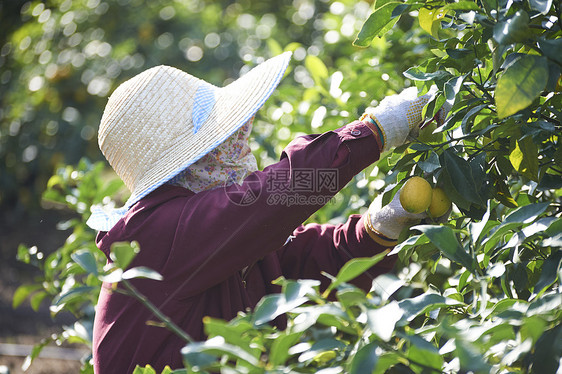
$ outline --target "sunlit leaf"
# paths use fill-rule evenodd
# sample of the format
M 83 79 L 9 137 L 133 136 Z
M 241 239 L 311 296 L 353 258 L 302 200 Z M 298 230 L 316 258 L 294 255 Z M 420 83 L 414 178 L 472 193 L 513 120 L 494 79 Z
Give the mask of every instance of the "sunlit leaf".
M 357 277 L 366 271 L 386 257 L 389 251 L 387 250 L 369 258 L 356 258 L 349 261 L 341 268 L 337 275 L 335 279 L 330 285 L 325 292 L 325 296 L 333 289 L 342 283 L 347 282 Z
M 386 301 L 399 289 L 404 285 L 405 281 L 392 274 L 382 274 L 374 279 L 372 285 L 370 293 L 372 292 L 380 296 L 382 301 Z
M 163 276 L 154 270 L 145 267 L 139 266 L 141 267 L 135 267 L 130 269 L 126 271 L 122 274 L 122 279 L 126 279 L 143 278 L 155 280 L 163 280 Z
M 137 365 L 134 370 L 133 373 L 134 374 L 157 374 L 153 367 L 151 365 L 147 365 L 144 367 Z
M 551 203 L 546 202 L 542 203 L 538 203 L 525 205 L 513 211 L 508 215 L 505 218 L 502 223 L 502 226 L 507 224 L 514 223 L 528 223 L 532 222 L 541 214 L 547 209 L 550 204 Z
M 482 10 L 475 2 L 471 1 L 467 1 L 461 0 L 461 1 L 449 3 L 445 4 L 442 9 L 447 10 L 469 10 L 476 11 L 478 12 Z
M 267 295 L 258 302 L 254 311 L 253 320 L 257 326 L 270 321 L 283 314 L 299 306 L 308 301 L 308 298 L 304 296 L 297 297 L 289 301 L 286 299 L 284 294 L 275 294 L 271 295 Z
M 545 58 L 540 56 L 528 55 L 515 60 L 504 72 L 498 80 L 495 92 L 495 101 L 499 118 L 504 118 L 514 114 L 521 110 L 526 108 L 538 97 L 545 87 L 548 79 L 548 66 Z
M 538 181 L 538 173 L 539 167 L 538 150 L 537 146 L 531 137 L 526 137 L 516 141 L 515 148 L 511 153 L 509 157 L 510 161 L 514 168 L 516 170 L 521 174 L 534 181 Z
M 364 23 L 359 33 L 353 43 L 355 46 L 366 47 L 371 43 L 372 39 L 378 36 L 381 36 L 381 32 L 391 23 L 394 24 L 399 18 L 392 18 L 393 12 L 398 5 L 402 5 L 399 2 L 391 0 L 376 0 L 375 9 Z
M 381 339 L 385 341 L 389 341 L 393 334 L 395 328 L 395 324 L 402 318 L 404 312 L 396 301 L 393 301 L 377 309 L 371 310 L 367 312 L 368 319 L 368 323 L 372 331 Z
M 419 11 L 418 17 L 421 28 L 437 39 L 439 38 L 438 33 L 440 28 L 441 20 L 445 17 L 447 10 L 443 8 L 432 8 L 421 7 Z
M 239 359 L 244 361 L 252 366 L 259 366 L 259 360 L 244 350 L 240 347 L 237 347 L 227 343 L 220 337 L 216 337 L 200 343 L 190 343 L 181 350 L 182 357 L 188 361 L 192 359 L 194 355 L 210 355 L 218 357 L 225 355 L 234 359 Z

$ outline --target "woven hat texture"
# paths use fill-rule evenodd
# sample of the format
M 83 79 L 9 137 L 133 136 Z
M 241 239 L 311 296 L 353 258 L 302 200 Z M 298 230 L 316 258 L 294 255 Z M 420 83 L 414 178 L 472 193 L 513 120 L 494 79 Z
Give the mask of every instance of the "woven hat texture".
M 224 87 L 217 87 L 176 68 L 165 66 L 156 66 L 141 73 L 120 85 L 110 96 L 102 117 L 98 132 L 99 147 L 109 163 L 131 192 L 131 196 L 123 208 L 110 212 L 96 207 L 87 223 L 95 229 L 106 231 L 135 203 L 222 143 L 248 121 L 264 103 L 280 82 L 291 58 L 291 52 L 285 52 L 258 65 L 232 83 Z

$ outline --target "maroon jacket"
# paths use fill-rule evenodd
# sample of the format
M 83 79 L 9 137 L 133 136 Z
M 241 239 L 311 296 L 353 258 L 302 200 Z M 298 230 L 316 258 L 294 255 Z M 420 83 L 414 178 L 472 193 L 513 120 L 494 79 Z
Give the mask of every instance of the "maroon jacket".
M 365 230 L 362 216 L 352 215 L 345 224 L 335 225 L 302 224 L 310 215 L 321 207 L 356 174 L 379 158 L 379 145 L 371 130 L 364 123 L 356 121 L 335 131 L 297 138 L 288 145 L 279 162 L 252 174 L 242 184 L 196 193 L 177 186 L 163 185 L 140 201 L 108 232 L 99 232 L 97 239 L 98 247 L 109 257 L 110 244 L 120 241 L 138 241 L 141 249 L 131 266 L 147 266 L 163 275 L 163 281 L 134 279 L 133 284 L 164 313 L 196 340 L 205 340 L 202 318 L 208 316 L 230 320 L 240 311 L 253 308 L 264 295 L 280 291 L 270 282 L 281 276 L 291 279 L 319 279 L 326 285 L 328 281 L 321 271 L 335 275 L 343 264 L 354 257 L 370 257 L 386 248 L 374 242 Z M 131 297 L 112 292 L 109 284 L 104 284 L 98 301 L 94 326 L 93 347 L 95 373 L 131 373 L 136 365 L 151 364 L 159 373 L 167 363 L 173 368 L 183 367 L 180 350 L 186 343 L 164 328 L 145 325 L 148 320 L 157 320 L 150 311 Z M 371 272 L 356 279 L 355 284 L 369 290 L 373 276 L 391 270 L 394 258 L 388 258 L 378 264 Z

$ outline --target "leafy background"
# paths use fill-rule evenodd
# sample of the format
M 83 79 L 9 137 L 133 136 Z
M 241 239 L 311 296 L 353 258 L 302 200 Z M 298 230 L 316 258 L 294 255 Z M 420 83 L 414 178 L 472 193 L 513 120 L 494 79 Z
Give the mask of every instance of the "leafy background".
M 559 372 L 562 347 L 560 272 L 562 168 L 560 79 L 562 40 L 559 2 L 546 0 L 412 1 L 236 1 L 143 2 L 139 1 L 63 1 L 2 3 L 3 38 L 0 53 L 1 110 L 0 115 L 0 202 L 6 227 L 24 222 L 31 212 L 54 206 L 74 213 L 72 218 L 58 224 L 68 238 L 56 251 L 43 252 L 39 242 L 18 247 L 18 259 L 39 268 L 38 278 L 19 287 L 13 297 L 14 308 L 29 300 L 35 310 L 48 303 L 52 314 L 71 313 L 75 321 L 39 344 L 27 363 L 48 343 L 90 345 L 91 323 L 100 280 L 109 275 L 93 242 L 94 233 L 84 225 L 91 205 L 106 201 L 108 194 L 123 202 L 127 193 L 102 161 L 94 137 L 107 95 L 121 82 L 152 65 L 170 64 L 222 86 L 260 61 L 288 49 L 295 52 L 290 72 L 257 117 L 252 147 L 262 167 L 274 161 L 290 140 L 299 134 L 330 130 L 357 118 L 366 107 L 412 84 L 423 92 L 436 83 L 440 94 L 425 108 L 428 119 L 446 102 L 453 106 L 447 122 L 393 152 L 356 177 L 336 199 L 310 218 L 318 222 L 340 222 L 350 213 L 363 212 L 376 195 L 387 203 L 406 177 L 419 174 L 445 190 L 455 205 L 450 221 L 442 226 L 430 222 L 410 229 L 395 249 L 400 261 L 392 273 L 376 278 L 368 294 L 345 283 L 379 259 L 360 259 L 332 276 L 331 297 L 313 281 L 280 280 L 284 292 L 264 298 L 253 313 L 243 314 L 231 322 L 206 320 L 209 341 L 187 345 L 183 352 L 187 372 L 222 368 L 223 372 L 388 372 L 411 373 L 448 372 Z M 286 331 L 275 331 L 265 323 L 281 313 L 288 313 L 290 323 Z M 127 247 L 116 249 L 116 256 L 130 257 Z M 87 354 L 81 371 L 91 371 Z M 152 373 L 151 368 L 139 368 L 138 372 Z M 137 276 L 155 275 L 138 270 Z

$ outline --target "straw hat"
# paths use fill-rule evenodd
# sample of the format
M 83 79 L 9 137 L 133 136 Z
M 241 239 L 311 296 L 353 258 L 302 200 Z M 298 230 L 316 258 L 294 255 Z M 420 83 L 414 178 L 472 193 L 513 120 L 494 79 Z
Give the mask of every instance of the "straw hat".
M 264 103 L 280 82 L 291 58 L 291 52 L 286 52 L 260 64 L 232 83 L 222 88 L 214 86 L 185 72 L 169 66 L 156 66 L 141 73 L 120 85 L 109 98 L 99 126 L 98 139 L 100 149 L 112 167 L 132 193 L 124 207 L 111 212 L 95 209 L 87 224 L 98 230 L 108 231 L 132 205 L 169 180 L 223 142 L 249 120 Z

